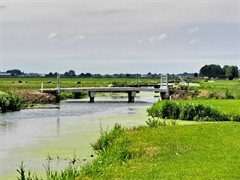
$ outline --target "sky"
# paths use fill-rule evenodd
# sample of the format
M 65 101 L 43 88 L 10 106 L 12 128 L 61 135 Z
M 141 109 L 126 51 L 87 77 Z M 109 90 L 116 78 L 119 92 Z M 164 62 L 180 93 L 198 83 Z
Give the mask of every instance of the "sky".
M 197 72 L 204 64 L 236 65 L 240 67 L 240 0 L 234 0 L 0 0 L 0 71 L 17 68 L 25 72 L 36 72 L 40 73 L 57 72 L 64 72 L 72 69 L 79 73 L 86 72 L 106 74 L 121 73 L 168 73 Z

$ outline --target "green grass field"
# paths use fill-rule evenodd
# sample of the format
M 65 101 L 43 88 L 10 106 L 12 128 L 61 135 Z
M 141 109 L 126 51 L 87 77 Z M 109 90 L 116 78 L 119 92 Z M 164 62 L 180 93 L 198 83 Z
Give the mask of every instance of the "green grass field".
M 105 179 L 236 179 L 240 178 L 240 174 L 239 170 L 240 166 L 240 157 L 239 155 L 240 141 L 239 137 L 240 123 L 215 123 L 213 124 L 190 125 L 182 126 L 169 126 L 158 128 L 153 128 L 145 127 L 127 131 L 127 136 L 129 139 L 128 151 L 134 155 L 129 160 L 121 161 L 113 157 L 105 160 L 111 161 L 111 163 L 105 162 L 103 157 L 109 154 L 113 155 L 117 145 L 113 143 L 114 145 L 104 152 L 100 154 L 93 166 L 89 166 L 84 172 L 84 175 L 80 178 Z M 121 142 L 121 137 L 117 137 L 115 141 Z M 96 167 L 100 161 L 99 167 Z
M 217 93 L 226 92 L 227 90 L 235 95 L 240 95 L 240 80 L 231 80 L 233 81 L 227 80 L 214 80 L 216 81 L 212 82 L 199 81 L 200 85 L 200 88 L 198 89 L 208 91 L 213 93 Z
M 138 82 L 137 78 L 80 78 L 76 77 L 74 78 L 61 78 L 61 86 L 66 88 L 69 87 L 99 87 L 101 86 L 106 87 L 115 83 L 118 84 L 130 85 L 145 84 L 155 84 L 160 82 L 160 78 L 140 78 Z M 44 84 L 44 88 L 55 88 L 57 79 L 56 78 L 46 77 L 31 78 L 23 77 L 14 77 L 6 78 L 0 77 L 0 90 L 6 91 L 13 90 L 40 90 L 42 82 Z M 202 91 L 207 91 L 211 93 L 224 93 L 228 91 L 237 97 L 238 95 L 240 98 L 240 81 L 238 80 L 228 81 L 230 80 L 216 80 L 213 82 L 206 82 L 202 80 L 198 80 L 201 86 L 196 88 Z
M 39 90 L 41 87 L 42 82 L 44 84 L 44 88 L 55 88 L 57 79 L 55 78 L 49 78 L 45 77 L 41 78 L 23 78 L 19 77 L 15 78 L 1 78 L 0 76 L 0 90 L 8 91 L 11 90 Z M 66 87 L 64 88 L 71 87 L 98 87 L 102 86 L 106 87 L 113 84 L 114 82 L 121 83 L 119 84 L 124 83 L 128 85 L 132 85 L 138 83 L 136 78 L 79 78 L 75 77 L 77 78 L 61 78 L 61 87 Z M 160 79 L 158 78 L 140 78 L 139 81 L 140 84 L 146 84 L 159 83 Z M 21 83 L 18 82 L 21 81 Z
M 193 100 L 188 100 L 183 102 L 190 102 L 202 104 L 212 107 L 213 107 L 224 113 L 231 114 L 240 114 L 240 100 L 226 99 L 210 99 L 206 100 L 202 99 L 197 99 Z

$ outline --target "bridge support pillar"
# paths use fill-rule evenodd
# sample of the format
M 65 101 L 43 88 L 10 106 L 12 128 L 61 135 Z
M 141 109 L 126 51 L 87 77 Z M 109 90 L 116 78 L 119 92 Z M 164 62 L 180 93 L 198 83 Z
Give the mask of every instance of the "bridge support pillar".
M 55 96 L 55 101 L 56 103 L 60 103 L 61 100 L 60 93 L 56 92 L 51 92 L 50 94 L 54 96 Z
M 60 94 L 56 94 L 55 98 L 56 96 L 56 103 L 60 103 L 61 99 Z
M 128 94 L 128 102 L 131 103 L 135 101 L 136 93 L 135 91 L 129 91 Z
M 160 97 L 161 101 L 163 99 L 170 99 L 170 96 L 168 92 L 160 92 Z
M 88 92 L 90 100 L 89 102 L 92 103 L 94 102 L 95 94 L 96 93 L 90 91 Z

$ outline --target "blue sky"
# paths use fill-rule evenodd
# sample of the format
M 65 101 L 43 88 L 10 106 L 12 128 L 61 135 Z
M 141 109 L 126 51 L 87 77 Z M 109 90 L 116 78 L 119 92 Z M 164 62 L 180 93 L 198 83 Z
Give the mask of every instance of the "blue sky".
M 52 71 L 64 72 L 72 68 L 78 73 L 84 72 L 99 73 L 145 73 L 149 72 L 164 73 L 197 72 L 202 65 L 215 63 L 222 65 L 227 64 L 240 66 L 240 2 L 236 0 L 143 0 L 136 1 L 130 0 L 90 0 L 86 1 L 80 0 L 11 0 L 5 1 L 1 0 L 0 5 L 0 71 L 14 68 L 18 68 L 26 72 L 33 72 L 46 73 Z

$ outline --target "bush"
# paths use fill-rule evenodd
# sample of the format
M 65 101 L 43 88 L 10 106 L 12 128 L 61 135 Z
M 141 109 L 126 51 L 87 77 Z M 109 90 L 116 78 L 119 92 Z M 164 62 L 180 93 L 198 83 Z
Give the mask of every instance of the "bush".
M 161 117 L 165 119 L 165 118 L 170 119 L 178 119 L 180 114 L 180 106 L 174 101 L 167 101 L 163 104 L 161 112 Z
M 22 107 L 23 103 L 22 99 L 18 96 L 11 94 L 1 94 L 0 97 L 0 106 L 1 112 L 14 111 L 19 111 Z
M 154 104 L 153 105 L 153 106 L 147 109 L 147 113 L 149 117 L 150 116 L 153 118 L 157 117 L 155 118 L 161 118 L 162 105 L 163 105 L 160 101 Z
M 230 115 L 224 114 L 213 108 L 202 104 L 184 103 L 178 104 L 177 102 L 171 101 L 162 101 L 164 102 L 159 102 L 155 104 L 150 108 L 147 111 L 149 116 L 153 118 L 174 119 L 188 120 L 203 121 L 230 121 L 231 119 Z M 149 121 L 146 123 L 152 126 L 156 126 L 158 122 Z M 237 116 L 236 118 L 235 117 L 236 121 L 238 120 Z
M 233 115 L 232 120 L 232 121 L 239 122 L 240 122 L 240 115 Z
M 183 120 L 193 120 L 196 115 L 196 112 L 193 104 L 186 104 L 181 107 L 181 112 L 179 118 Z

